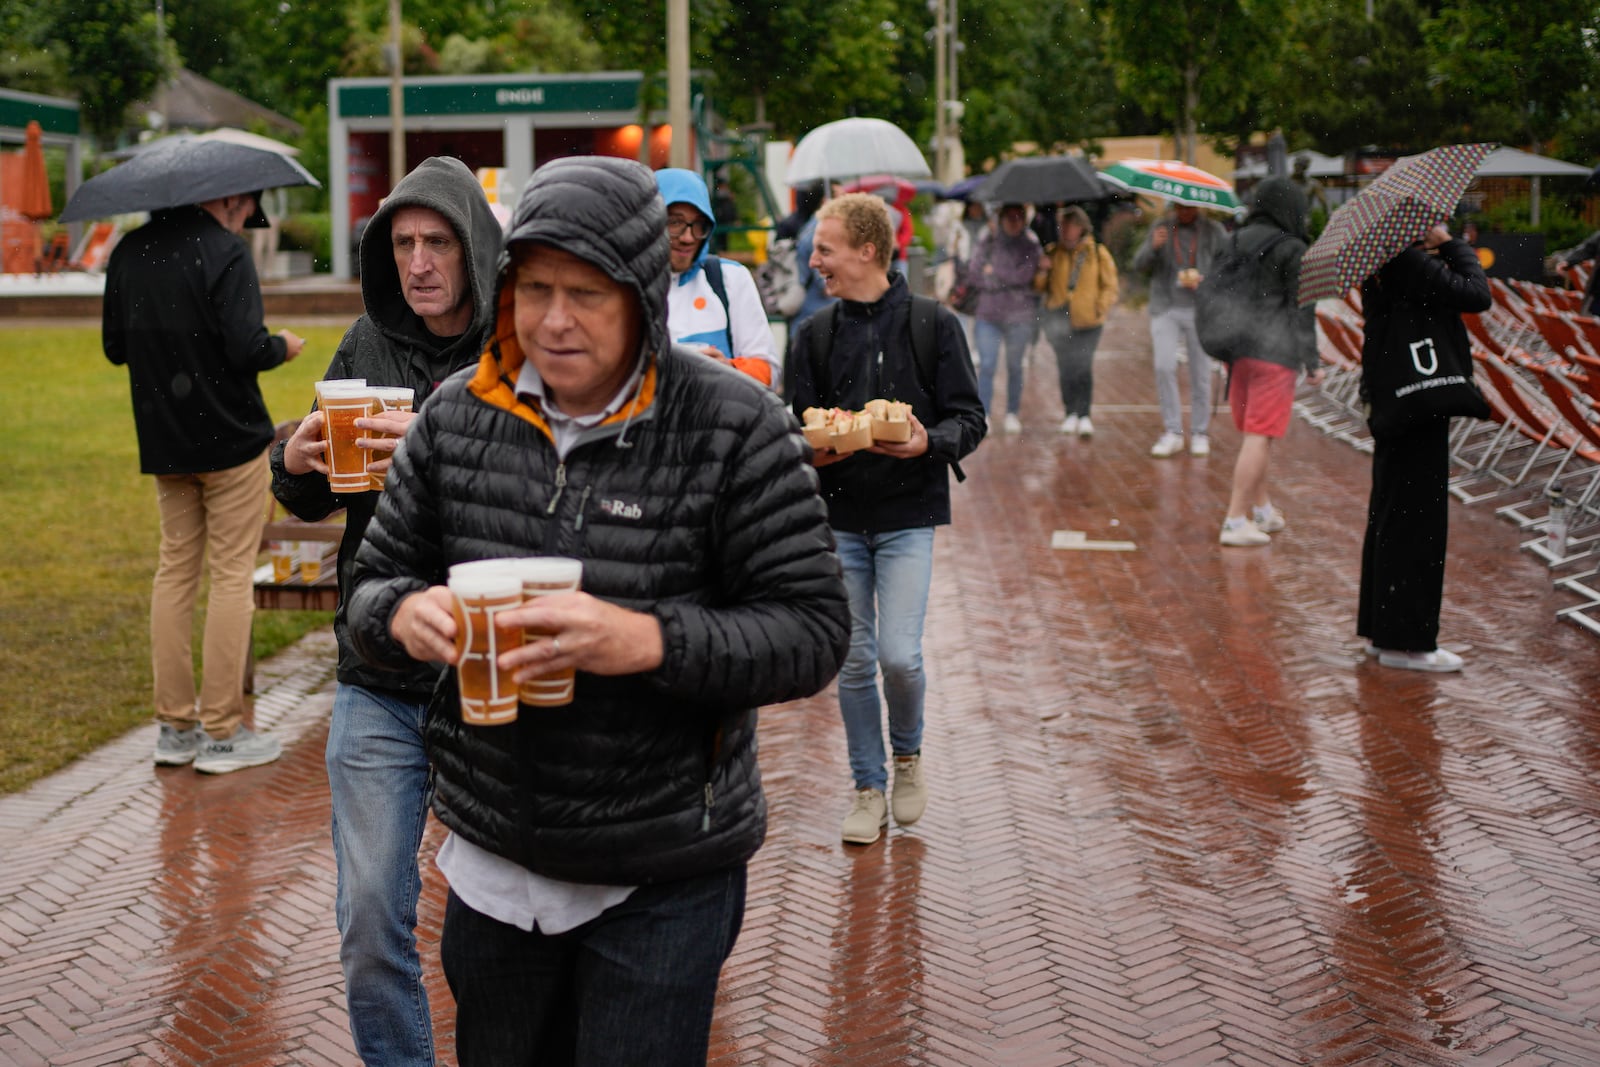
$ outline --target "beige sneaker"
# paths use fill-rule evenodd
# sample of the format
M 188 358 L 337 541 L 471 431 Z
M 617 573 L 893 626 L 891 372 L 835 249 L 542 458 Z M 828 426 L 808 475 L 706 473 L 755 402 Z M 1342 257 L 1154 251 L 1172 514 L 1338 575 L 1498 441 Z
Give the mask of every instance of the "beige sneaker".
M 919 755 L 895 756 L 893 762 L 894 773 L 891 806 L 894 819 L 898 825 L 906 826 L 916 822 L 924 812 L 927 800 L 927 790 Z
M 1219 538 L 1220 544 L 1226 546 L 1241 547 L 1266 545 L 1271 543 L 1271 537 L 1263 531 L 1250 519 L 1231 517 L 1224 522 Z
M 851 810 L 842 823 L 842 841 L 855 844 L 870 844 L 878 840 L 883 829 L 888 824 L 888 814 L 884 791 L 870 788 L 856 791 Z

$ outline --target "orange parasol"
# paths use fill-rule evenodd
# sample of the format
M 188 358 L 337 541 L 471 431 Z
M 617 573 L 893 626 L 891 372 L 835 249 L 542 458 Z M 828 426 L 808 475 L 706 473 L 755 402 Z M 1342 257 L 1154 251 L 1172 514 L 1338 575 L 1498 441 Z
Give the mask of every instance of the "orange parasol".
M 42 144 L 42 131 L 38 121 L 30 121 L 26 128 L 19 187 L 14 195 L 7 195 L 14 210 L 27 217 L 34 219 L 51 218 L 54 214 Z

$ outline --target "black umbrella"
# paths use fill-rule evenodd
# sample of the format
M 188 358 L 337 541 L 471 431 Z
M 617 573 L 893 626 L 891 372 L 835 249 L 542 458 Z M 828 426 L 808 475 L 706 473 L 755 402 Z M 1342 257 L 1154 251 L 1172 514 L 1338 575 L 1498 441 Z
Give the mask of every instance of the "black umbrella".
M 90 179 L 77 189 L 59 218 L 62 223 L 135 212 L 160 210 L 284 186 L 321 185 L 304 167 L 286 155 L 225 141 L 180 136 L 163 139 L 114 168 Z
M 1003 163 L 970 194 L 972 199 L 994 203 L 1023 203 L 1040 204 L 1100 200 L 1110 195 L 1096 170 L 1083 159 L 1073 156 L 1017 158 Z

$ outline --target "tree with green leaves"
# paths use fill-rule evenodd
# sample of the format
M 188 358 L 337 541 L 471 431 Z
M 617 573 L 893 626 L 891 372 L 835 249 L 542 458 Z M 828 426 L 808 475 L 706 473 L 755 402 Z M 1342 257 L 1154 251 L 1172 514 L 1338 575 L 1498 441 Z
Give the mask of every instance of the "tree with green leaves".
M 1282 41 L 1285 0 L 1093 0 L 1091 10 L 1106 22 L 1106 46 L 1119 90 L 1135 99 L 1148 114 L 1171 125 L 1185 160 L 1192 162 L 1201 132 L 1225 136 L 1239 130 L 1258 85 L 1271 78 Z
M 133 102 L 148 98 L 166 73 L 172 58 L 160 51 L 154 11 L 135 0 L 59 0 L 48 13 L 41 28 L 41 45 L 59 47 L 64 58 L 65 78 L 78 99 L 84 124 L 104 143 L 108 143 L 124 130 L 127 111 Z

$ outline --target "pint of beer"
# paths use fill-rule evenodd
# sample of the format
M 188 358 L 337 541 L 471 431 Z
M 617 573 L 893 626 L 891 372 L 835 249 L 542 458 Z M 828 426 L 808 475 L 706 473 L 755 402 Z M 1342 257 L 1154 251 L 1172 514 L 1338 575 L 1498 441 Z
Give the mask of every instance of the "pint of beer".
M 407 387 L 380 387 L 372 388 L 375 399 L 374 413 L 385 411 L 413 411 L 415 389 Z M 369 484 L 371 489 L 380 490 L 384 487 L 387 471 L 387 467 L 383 472 L 369 473 Z M 373 430 L 365 433 L 368 438 L 389 438 L 398 436 L 381 431 Z M 388 458 L 393 453 L 382 453 L 378 458 Z M 372 455 L 369 451 L 369 462 Z
M 577 559 L 561 557 L 522 557 L 507 561 L 520 580 L 524 601 L 549 594 L 579 590 L 583 563 Z M 575 671 L 570 668 L 560 672 L 527 680 L 520 685 L 519 692 L 521 701 L 532 706 L 553 707 L 572 703 L 575 691 Z M 524 643 L 530 643 L 542 637 L 552 636 L 541 631 L 525 630 Z
M 364 492 L 370 488 L 370 480 L 366 468 L 370 452 L 356 446 L 355 441 L 365 434 L 355 428 L 354 421 L 370 414 L 375 406 L 374 391 L 359 380 L 325 380 L 316 383 L 318 405 L 324 416 L 324 439 L 327 445 L 325 458 L 329 469 L 329 488 L 336 493 Z
M 272 567 L 274 582 L 281 584 L 287 582 L 292 578 L 295 561 L 295 557 L 292 542 L 272 541 L 269 546 L 269 555 Z
M 456 667 L 462 718 L 464 723 L 487 726 L 513 723 L 518 715 L 518 691 L 511 671 L 502 670 L 497 663 L 499 654 L 524 643 L 521 631 L 497 628 L 494 621 L 499 614 L 519 607 L 522 602 L 521 582 L 515 574 L 490 569 L 450 575 L 448 583 L 453 599 L 458 659 Z
M 299 568 L 302 581 L 308 585 L 314 584 L 320 579 L 322 567 L 322 544 L 318 542 L 298 542 L 298 549 Z

